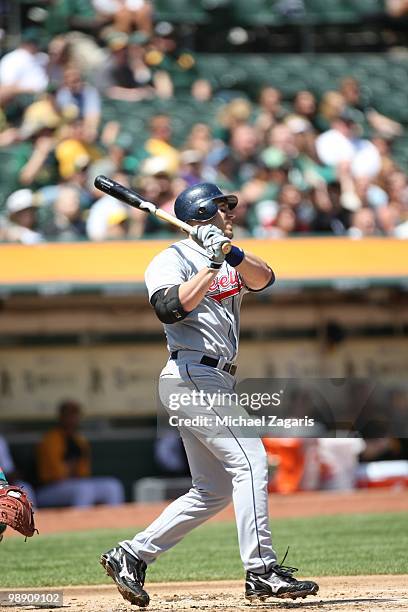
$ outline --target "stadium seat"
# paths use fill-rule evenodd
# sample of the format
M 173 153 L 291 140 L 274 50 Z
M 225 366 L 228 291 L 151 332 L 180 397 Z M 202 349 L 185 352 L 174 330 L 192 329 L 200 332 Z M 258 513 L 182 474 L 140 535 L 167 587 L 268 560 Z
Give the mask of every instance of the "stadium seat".
M 233 18 L 236 24 L 243 25 L 263 26 L 264 25 L 279 25 L 285 21 L 281 15 L 276 10 L 274 6 L 275 3 L 270 0 L 253 0 L 249 3 L 248 0 L 234 0 L 232 5 L 233 9 L 232 12 Z
M 5 207 L 5 203 L 8 196 L 15 188 L 15 173 L 11 171 L 10 162 L 12 158 L 11 147 L 7 149 L 3 148 L 0 149 L 0 165 L 2 172 L 2 179 L 0 182 L 0 212 L 4 211 Z
M 306 11 L 309 22 L 318 24 L 327 23 L 341 24 L 342 23 L 353 23 L 358 21 L 358 15 L 354 5 L 358 3 L 349 4 L 341 0 L 306 0 L 305 3 Z
M 353 2 L 356 11 L 361 17 L 376 16 L 381 16 L 384 12 L 384 4 L 383 0 L 358 0 L 358 2 Z
M 328 89 L 338 89 L 342 77 L 353 76 L 359 80 L 364 94 L 376 106 L 380 104 L 385 105 L 392 112 L 391 116 L 402 119 L 406 117 L 406 104 L 402 104 L 403 95 L 408 96 L 408 60 L 401 58 L 394 58 L 384 55 L 363 53 L 338 55 L 332 54 L 291 54 L 236 54 L 232 55 L 204 54 L 197 54 L 197 63 L 200 75 L 209 79 L 215 89 L 240 89 L 248 92 L 255 100 L 262 86 L 270 84 L 280 89 L 286 97 L 292 96 L 300 89 L 311 89 L 319 96 Z M 387 102 L 390 89 L 398 94 L 396 101 Z
M 155 0 L 154 5 L 156 19 L 168 21 L 174 23 L 203 24 L 209 21 L 209 18 L 206 12 L 203 8 L 200 0 Z

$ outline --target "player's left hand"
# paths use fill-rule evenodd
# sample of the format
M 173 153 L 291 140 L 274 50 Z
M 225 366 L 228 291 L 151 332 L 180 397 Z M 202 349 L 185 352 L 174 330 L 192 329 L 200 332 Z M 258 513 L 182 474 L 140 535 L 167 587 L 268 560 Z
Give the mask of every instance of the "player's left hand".
M 208 224 L 210 225 L 199 226 L 195 226 L 191 235 L 192 239 L 206 250 L 208 258 L 215 264 L 221 265 L 225 259 L 225 255 L 222 250 L 223 245 L 226 243 L 230 243 L 230 239 L 225 236 L 221 230 L 214 225 Z
M 26 537 L 33 536 L 36 530 L 32 505 L 25 492 L 21 487 L 10 485 L 2 485 L 0 488 L 0 523 L 8 526 L 14 529 Z
M 206 225 L 198 225 L 193 228 L 190 237 L 198 244 L 202 247 L 206 248 L 206 244 L 213 237 L 217 235 L 223 236 L 223 232 L 217 226 L 210 224 Z

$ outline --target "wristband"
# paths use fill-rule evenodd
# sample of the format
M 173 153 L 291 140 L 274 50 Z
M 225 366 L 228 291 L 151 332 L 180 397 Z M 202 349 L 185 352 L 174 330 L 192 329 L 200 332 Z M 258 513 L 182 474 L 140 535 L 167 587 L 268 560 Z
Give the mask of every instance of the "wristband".
M 222 264 L 222 263 L 211 261 L 210 262 L 208 266 L 209 269 L 217 270 L 221 268 Z
M 245 256 L 245 255 L 244 251 L 240 248 L 236 246 L 232 246 L 231 250 L 225 257 L 226 262 L 231 266 L 233 267 L 237 267 L 243 260 Z

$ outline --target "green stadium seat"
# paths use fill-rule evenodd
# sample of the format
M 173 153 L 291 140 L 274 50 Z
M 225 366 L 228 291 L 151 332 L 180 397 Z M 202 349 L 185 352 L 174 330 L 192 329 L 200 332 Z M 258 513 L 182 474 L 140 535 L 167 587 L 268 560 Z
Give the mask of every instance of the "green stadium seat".
M 319 56 L 319 65 L 324 68 L 334 77 L 341 78 L 348 73 L 349 69 L 349 64 L 346 57 L 341 56 L 337 55 L 325 55 Z
M 376 105 L 377 110 L 403 123 L 408 123 L 407 92 L 393 92 L 392 96 L 388 95 L 382 98 L 378 98 Z
M 155 0 L 154 5 L 156 19 L 168 21 L 174 23 L 203 24 L 209 22 L 209 17 L 207 13 L 203 8 L 200 0 Z
M 337 24 L 346 23 L 352 23 L 357 22 L 359 18 L 354 5 L 358 3 L 350 5 L 341 0 L 306 0 L 305 3 L 306 11 L 309 22 L 318 24 L 331 23 Z
M 15 174 L 12 170 L 10 166 L 13 155 L 10 148 L 0 148 L 0 165 L 2 172 L 2 179 L 0 182 L 0 213 L 4 213 L 6 200 L 8 196 L 16 187 L 15 182 Z
M 372 16 L 384 14 L 384 0 L 358 0 L 358 2 L 353 2 L 356 12 L 361 16 L 368 16 L 372 15 Z
M 280 14 L 276 12 L 275 3 L 271 0 L 251 0 L 249 3 L 248 0 L 233 0 L 232 7 L 232 12 L 235 24 L 259 26 L 266 25 L 273 26 L 280 25 L 286 21 Z

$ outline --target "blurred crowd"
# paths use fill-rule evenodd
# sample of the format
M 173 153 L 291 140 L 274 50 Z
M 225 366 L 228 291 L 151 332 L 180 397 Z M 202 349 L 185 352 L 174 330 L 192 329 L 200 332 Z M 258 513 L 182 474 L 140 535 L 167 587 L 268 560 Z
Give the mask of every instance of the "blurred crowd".
M 94 188 L 94 177 L 101 173 L 136 189 L 144 198 L 171 212 L 176 195 L 184 188 L 197 182 L 210 181 L 240 196 L 235 220 L 238 235 L 276 239 L 295 234 L 329 234 L 359 238 L 367 236 L 408 237 L 408 177 L 393 157 L 393 141 L 404 133 L 403 125 L 381 114 L 365 100 L 358 81 L 350 75 L 339 82 L 338 89 L 325 92 L 319 99 L 312 91 L 298 91 L 292 100 L 284 98 L 279 90 L 267 84 L 256 101 L 240 93 L 214 91 L 207 75 L 200 74 L 193 54 L 182 47 L 172 26 L 165 22 L 154 23 L 152 4 L 146 0 L 50 0 L 47 24 L 24 30 L 20 42 L 0 59 L 0 156 L 4 150 L 10 157 L 3 171 L 9 190 L 0 203 L 0 241 L 30 244 L 45 241 L 135 239 L 172 231 L 144 214 L 128 208 Z M 219 110 L 212 122 L 204 122 L 199 114 L 182 144 L 174 145 L 171 113 L 154 115 L 147 120 L 147 138 L 136 138 L 117 120 L 103 121 L 103 104 L 106 99 L 127 105 L 127 119 L 138 118 L 138 105 L 154 100 L 175 101 L 180 92 L 194 100 L 199 108 L 218 100 Z

